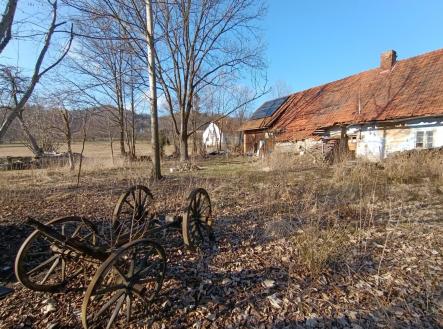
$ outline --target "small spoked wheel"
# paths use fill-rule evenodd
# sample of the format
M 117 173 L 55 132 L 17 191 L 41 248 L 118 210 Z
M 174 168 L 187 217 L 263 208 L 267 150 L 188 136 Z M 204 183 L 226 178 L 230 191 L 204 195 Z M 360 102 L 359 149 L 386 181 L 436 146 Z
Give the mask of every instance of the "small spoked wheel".
M 115 246 L 130 241 L 142 238 L 144 234 L 150 227 L 153 215 L 151 209 L 153 198 L 152 194 L 148 188 L 142 185 L 135 185 L 121 195 L 115 207 L 112 222 L 113 233 L 112 240 Z
M 81 261 L 81 257 L 74 252 L 66 249 L 51 240 L 36 230 L 26 239 L 20 248 L 16 257 L 15 264 L 15 270 L 17 278 L 24 286 L 32 290 L 47 292 L 57 292 L 73 279 L 86 270 Z M 91 223 L 85 219 L 77 216 L 69 216 L 50 221 L 48 225 L 63 235 L 92 245 L 96 245 L 96 232 Z
M 212 211 L 210 198 L 208 192 L 202 188 L 197 188 L 192 191 L 188 198 L 189 202 L 185 215 L 182 222 L 182 234 L 185 245 L 192 248 L 199 247 L 206 242 L 212 242 L 215 240 L 212 228 L 213 221 L 212 220 Z
M 82 323 L 84 328 L 122 328 L 146 311 L 148 305 L 158 294 L 163 282 L 166 269 L 166 258 L 164 250 L 158 243 L 145 239 L 129 242 L 118 249 L 100 266 L 88 287 L 82 305 Z

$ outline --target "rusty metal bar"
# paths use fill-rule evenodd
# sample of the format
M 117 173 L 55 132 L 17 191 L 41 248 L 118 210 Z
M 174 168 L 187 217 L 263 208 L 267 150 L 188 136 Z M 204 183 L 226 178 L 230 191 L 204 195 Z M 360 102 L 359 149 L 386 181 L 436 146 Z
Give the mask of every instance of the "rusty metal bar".
M 92 258 L 104 261 L 107 259 L 110 253 L 99 247 L 95 247 L 74 238 L 71 238 L 63 235 L 51 227 L 38 221 L 34 218 L 28 217 L 26 223 L 27 225 L 31 226 L 50 239 L 58 243 L 63 247 L 68 248 L 74 251 L 91 257 Z

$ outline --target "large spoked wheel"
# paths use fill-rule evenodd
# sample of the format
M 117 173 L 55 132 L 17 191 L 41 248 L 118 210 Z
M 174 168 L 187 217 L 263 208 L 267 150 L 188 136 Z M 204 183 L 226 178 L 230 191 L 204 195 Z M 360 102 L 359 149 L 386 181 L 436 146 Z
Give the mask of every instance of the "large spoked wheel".
M 114 210 L 112 223 L 113 233 L 112 240 L 115 246 L 117 245 L 142 238 L 144 234 L 150 227 L 153 216 L 151 208 L 153 197 L 149 189 L 142 185 L 135 185 L 121 195 Z
M 213 242 L 215 239 L 212 227 L 213 222 L 212 219 L 212 211 L 210 198 L 208 192 L 202 188 L 197 188 L 192 191 L 188 198 L 189 202 L 186 213 L 182 222 L 182 234 L 185 245 L 192 248 L 199 247 L 206 242 Z
M 122 328 L 147 310 L 147 306 L 158 294 L 163 282 L 166 269 L 166 258 L 164 250 L 160 245 L 152 241 L 144 239 L 130 242 L 124 245 L 114 253 L 100 266 L 88 287 L 82 305 L 82 321 L 84 329 L 93 328 Z
M 15 266 L 15 270 L 17 278 L 24 286 L 32 290 L 47 292 L 56 292 L 62 289 L 73 279 L 87 269 L 81 264 L 81 256 L 58 245 L 36 230 L 26 239 L 20 248 L 16 257 Z M 83 241 L 91 245 L 96 245 L 96 232 L 91 223 L 85 219 L 77 216 L 69 216 L 50 221 L 48 225 L 63 235 Z

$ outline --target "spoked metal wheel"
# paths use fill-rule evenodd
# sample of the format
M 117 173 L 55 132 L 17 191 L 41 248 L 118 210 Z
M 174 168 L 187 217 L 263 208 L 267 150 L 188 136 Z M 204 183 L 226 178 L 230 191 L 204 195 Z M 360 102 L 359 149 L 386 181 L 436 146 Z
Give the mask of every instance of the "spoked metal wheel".
M 144 239 L 130 242 L 124 245 L 111 255 L 98 269 L 85 294 L 82 307 L 82 321 L 84 329 L 93 328 L 122 328 L 147 310 L 147 306 L 157 295 L 162 285 L 166 269 L 166 258 L 164 250 L 160 245 L 152 241 Z
M 86 270 L 88 266 L 82 261 L 81 257 L 74 252 L 66 249 L 55 243 L 38 231 L 36 230 L 26 239 L 20 248 L 16 257 L 15 266 L 15 270 L 17 278 L 25 287 L 36 291 L 53 292 L 57 292 L 73 279 Z M 47 224 L 63 235 L 69 237 L 82 241 L 92 245 L 96 245 L 96 232 L 91 223 L 85 219 L 75 216 L 70 216 L 56 219 Z
M 112 240 L 115 246 L 130 241 L 142 238 L 144 234 L 150 227 L 153 215 L 151 209 L 153 197 L 149 189 L 142 185 L 135 185 L 121 195 L 114 210 L 112 223 L 113 231 Z
M 200 247 L 203 243 L 215 241 L 215 238 L 212 229 L 212 211 L 210 198 L 208 192 L 202 188 L 197 188 L 192 191 L 188 198 L 189 202 L 186 213 L 182 222 L 182 232 L 184 243 L 191 248 Z

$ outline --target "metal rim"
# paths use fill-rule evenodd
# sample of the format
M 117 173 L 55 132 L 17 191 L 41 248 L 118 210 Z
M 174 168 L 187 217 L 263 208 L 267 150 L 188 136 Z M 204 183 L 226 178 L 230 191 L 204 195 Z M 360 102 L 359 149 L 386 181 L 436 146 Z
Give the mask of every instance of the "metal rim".
M 149 210 L 153 200 L 153 195 L 147 187 L 142 185 L 136 185 L 131 187 L 119 197 L 119 199 L 114 209 L 112 221 L 112 235 L 111 240 L 113 244 L 118 246 L 121 241 L 126 242 L 142 238 L 145 233 L 150 227 L 153 215 Z
M 205 242 L 212 242 L 214 239 L 214 235 L 212 229 L 213 222 L 212 217 L 212 208 L 210 198 L 208 192 L 202 188 L 197 188 L 192 191 L 188 198 L 189 203 L 182 223 L 182 233 L 184 242 L 186 246 L 193 248 L 201 246 Z
M 15 271 L 18 281 L 31 290 L 47 292 L 56 292 L 65 287 L 68 282 L 82 273 L 87 267 L 78 265 L 82 258 L 72 252 L 63 249 L 53 243 L 39 231 L 35 229 L 28 237 L 21 246 L 17 254 L 15 262 Z M 75 216 L 68 216 L 51 220 L 48 224 L 59 231 L 62 234 L 74 238 L 85 241 L 92 245 L 96 245 L 96 234 L 91 223 L 87 220 L 81 217 Z
M 132 241 L 124 245 L 108 257 L 106 261 L 99 267 L 87 289 L 82 303 L 82 323 L 84 328 L 111 328 L 115 326 L 121 327 L 124 322 L 129 323 L 133 318 L 135 314 L 143 313 L 151 301 L 158 295 L 164 279 L 166 268 L 166 257 L 164 249 L 158 243 L 145 239 Z

